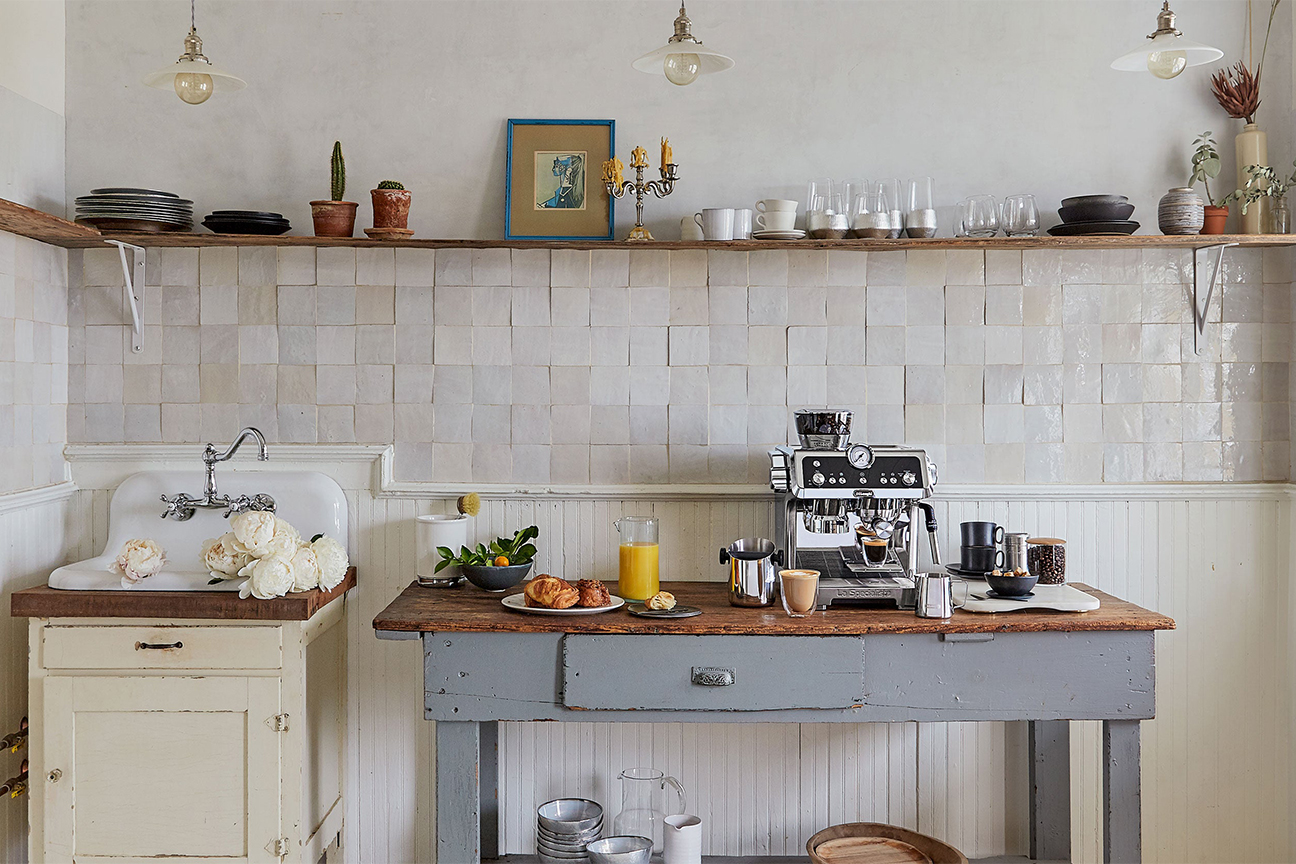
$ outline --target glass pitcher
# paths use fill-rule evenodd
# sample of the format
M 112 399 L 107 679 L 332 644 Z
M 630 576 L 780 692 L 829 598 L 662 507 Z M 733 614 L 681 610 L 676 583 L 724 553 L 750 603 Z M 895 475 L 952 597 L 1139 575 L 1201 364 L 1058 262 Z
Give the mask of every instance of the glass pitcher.
M 659 554 L 658 538 L 659 520 L 655 517 L 625 516 L 613 522 L 620 535 L 618 594 L 626 600 L 644 601 L 659 592 Z
M 624 769 L 618 776 L 622 785 L 622 809 L 613 822 L 614 835 L 630 835 L 651 838 L 653 845 L 653 855 L 661 853 L 664 839 L 664 818 L 668 815 L 682 815 L 687 808 L 685 789 L 677 779 L 654 769 L 644 768 Z M 668 785 L 672 787 L 678 798 L 678 809 L 669 814 L 664 812 L 665 789 Z

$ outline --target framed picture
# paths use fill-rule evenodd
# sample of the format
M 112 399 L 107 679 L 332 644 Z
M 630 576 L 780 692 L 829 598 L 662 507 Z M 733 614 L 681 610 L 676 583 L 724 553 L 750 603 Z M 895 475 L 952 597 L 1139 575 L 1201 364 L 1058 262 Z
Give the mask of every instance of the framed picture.
M 505 237 L 511 240 L 610 240 L 613 236 L 614 200 L 607 193 L 602 182 L 602 163 L 615 155 L 615 120 L 536 120 L 509 119 L 507 145 Z

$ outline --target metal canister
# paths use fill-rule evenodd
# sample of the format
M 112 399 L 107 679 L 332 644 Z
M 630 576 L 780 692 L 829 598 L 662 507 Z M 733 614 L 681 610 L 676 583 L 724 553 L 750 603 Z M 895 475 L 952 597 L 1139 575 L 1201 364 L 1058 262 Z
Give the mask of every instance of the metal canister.
M 777 582 L 777 569 L 783 564 L 783 552 L 776 549 L 773 542 L 764 538 L 744 538 L 735 541 L 719 551 L 719 562 L 729 566 L 729 598 L 731 605 L 743 607 L 761 607 L 773 605 Z
M 1027 552 L 1027 542 L 1029 535 L 1025 533 L 1006 533 L 1003 540 L 1004 556 L 1003 572 L 1010 573 L 1019 570 L 1029 571 Z

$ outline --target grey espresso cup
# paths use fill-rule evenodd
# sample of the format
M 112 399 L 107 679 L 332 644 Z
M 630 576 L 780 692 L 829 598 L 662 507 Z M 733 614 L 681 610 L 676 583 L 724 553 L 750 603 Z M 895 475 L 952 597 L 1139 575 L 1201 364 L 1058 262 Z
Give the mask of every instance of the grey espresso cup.
M 993 546 L 1003 541 L 1004 533 L 1004 528 L 991 521 L 971 521 L 960 523 L 961 542 L 964 547 L 981 546 Z

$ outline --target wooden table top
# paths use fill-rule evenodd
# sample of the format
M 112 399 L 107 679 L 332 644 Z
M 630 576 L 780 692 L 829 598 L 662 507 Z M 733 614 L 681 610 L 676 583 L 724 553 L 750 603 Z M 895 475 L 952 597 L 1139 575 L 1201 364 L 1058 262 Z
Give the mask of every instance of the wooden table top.
M 86 591 L 55 589 L 43 586 L 13 592 L 11 600 L 11 614 L 15 617 L 56 618 L 146 618 L 305 621 L 356 585 L 356 568 L 351 566 L 340 584 L 330 591 L 317 589 L 268 600 L 241 598 L 236 591 Z
M 604 614 L 581 616 L 540 616 L 509 610 L 501 605 L 501 598 L 519 589 L 493 595 L 466 584 L 454 589 L 426 588 L 412 582 L 372 623 L 378 631 L 495 632 L 558 632 L 604 634 L 759 635 L 856 635 L 878 633 L 944 633 L 1151 630 L 1175 629 L 1174 620 L 1082 584 L 1070 584 L 1102 600 L 1100 609 L 1088 612 L 1023 611 L 998 614 L 961 612 L 946 620 L 919 618 L 910 610 L 835 607 L 803 618 L 789 618 L 779 605 L 763 608 L 740 608 L 729 605 L 726 582 L 663 582 L 662 588 L 674 594 L 680 604 L 702 608 L 702 615 L 684 619 L 650 619 L 631 615 L 624 607 Z

